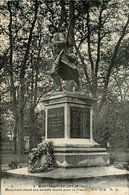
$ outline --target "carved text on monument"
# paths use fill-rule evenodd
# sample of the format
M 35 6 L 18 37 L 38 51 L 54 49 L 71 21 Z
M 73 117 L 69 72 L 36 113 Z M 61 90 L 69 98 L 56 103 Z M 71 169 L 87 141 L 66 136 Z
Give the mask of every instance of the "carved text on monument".
M 70 137 L 73 138 L 85 138 L 89 139 L 90 137 L 90 109 L 82 108 L 71 107 L 70 113 L 71 119 L 70 118 L 71 122 L 71 126 Z
M 48 126 L 47 131 L 47 138 L 64 138 L 64 109 L 65 108 L 62 107 L 58 108 L 48 109 L 48 118 L 47 122 Z

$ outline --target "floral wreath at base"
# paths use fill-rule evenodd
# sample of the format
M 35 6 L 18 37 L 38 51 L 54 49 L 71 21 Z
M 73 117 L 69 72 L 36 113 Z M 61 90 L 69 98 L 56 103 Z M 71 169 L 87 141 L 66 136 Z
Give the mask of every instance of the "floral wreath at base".
M 51 141 L 46 141 L 42 143 L 40 147 L 41 148 L 38 148 L 33 152 L 29 154 L 29 163 L 28 168 L 29 166 L 29 172 L 34 173 L 45 172 L 49 170 L 53 165 L 54 158 L 53 153 L 53 142 Z M 37 162 L 40 160 L 43 155 L 45 155 L 46 156 L 45 161 L 40 167 L 37 166 Z

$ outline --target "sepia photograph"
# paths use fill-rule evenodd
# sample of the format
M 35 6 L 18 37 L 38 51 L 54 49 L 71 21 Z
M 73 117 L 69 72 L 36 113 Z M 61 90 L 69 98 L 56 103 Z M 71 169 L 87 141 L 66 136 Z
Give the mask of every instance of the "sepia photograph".
M 75 195 L 129 195 L 129 10 L 129 2 L 126 0 L 0 0 L 0 195 L 7 195 Z

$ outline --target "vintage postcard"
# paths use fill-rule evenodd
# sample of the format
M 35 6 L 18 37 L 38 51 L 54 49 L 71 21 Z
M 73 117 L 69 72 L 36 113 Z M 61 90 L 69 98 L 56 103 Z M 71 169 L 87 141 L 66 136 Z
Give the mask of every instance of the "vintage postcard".
M 32 194 L 57 195 L 68 195 L 73 194 L 82 195 L 86 194 L 95 195 L 125 195 L 129 194 L 129 124 L 128 120 L 129 116 L 129 25 L 128 4 L 127 0 L 36 0 L 32 1 L 26 0 L 0 0 L 0 48 L 1 104 L 0 110 L 1 114 L 0 129 L 1 141 L 0 163 L 1 181 L 1 195 L 28 195 Z

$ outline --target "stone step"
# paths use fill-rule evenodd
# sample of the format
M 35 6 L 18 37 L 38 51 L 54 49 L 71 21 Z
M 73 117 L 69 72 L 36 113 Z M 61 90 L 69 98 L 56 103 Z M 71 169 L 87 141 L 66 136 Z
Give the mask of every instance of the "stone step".
M 70 178 L 72 180 L 76 179 L 91 178 L 110 177 L 117 176 L 115 177 L 122 176 L 128 176 L 129 178 L 129 171 L 128 171 L 124 169 L 123 170 L 116 168 L 113 166 L 104 166 L 100 167 L 96 167 L 78 168 L 70 168 L 66 169 L 64 168 L 52 168 L 52 170 L 47 172 L 39 173 L 29 173 L 28 168 L 28 167 L 21 168 L 7 171 L 5 174 L 11 177 L 21 178 L 25 177 L 24 178 L 30 179 L 34 178 L 35 182 L 37 179 L 41 179 L 43 182 L 43 179 L 58 179 L 58 181 L 61 180 L 68 180 L 68 182 Z
M 77 152 L 82 153 L 86 152 L 85 153 L 101 152 L 106 152 L 106 148 L 93 148 L 79 147 L 68 147 L 70 148 L 63 146 L 65 147 L 55 147 L 54 145 L 54 151 L 55 153 L 60 152 L 65 152 L 70 153 L 68 152 L 73 153 L 79 153 Z

